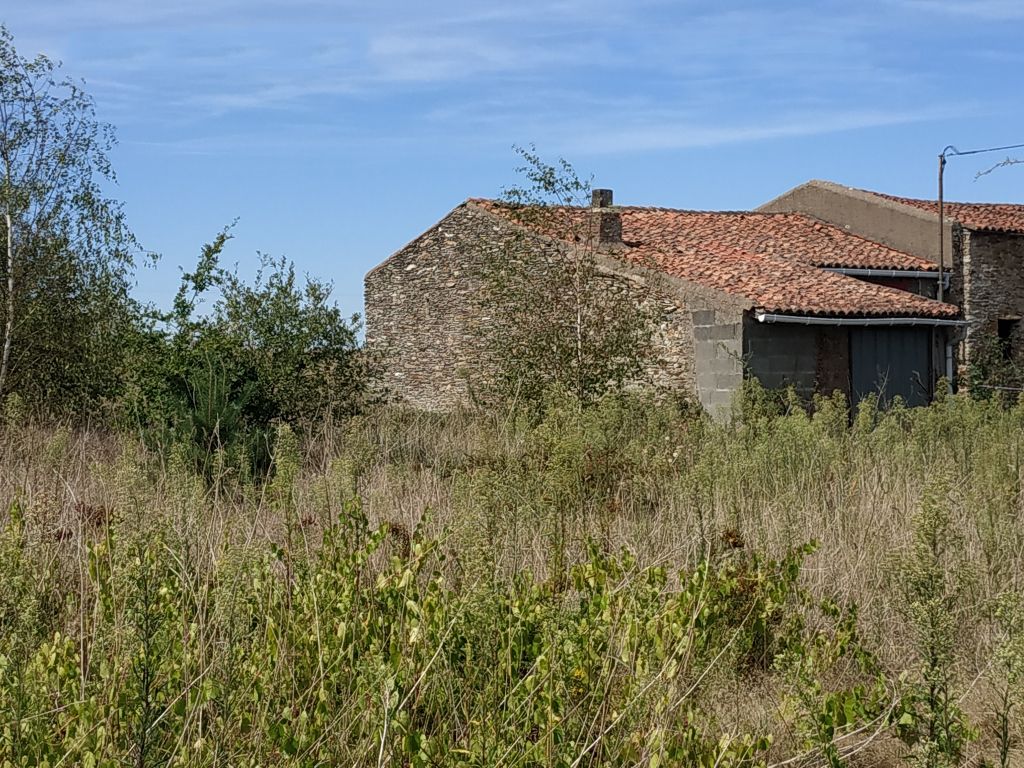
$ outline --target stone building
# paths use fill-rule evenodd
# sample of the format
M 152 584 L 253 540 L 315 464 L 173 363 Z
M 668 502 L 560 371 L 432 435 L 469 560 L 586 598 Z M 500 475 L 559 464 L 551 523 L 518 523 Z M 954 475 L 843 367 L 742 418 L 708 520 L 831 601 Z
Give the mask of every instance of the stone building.
M 942 232 L 945 299 L 960 306 L 966 326 L 956 358 L 960 369 L 972 359 L 972 349 L 985 339 L 996 343 L 1005 359 L 1024 369 L 1024 327 L 1020 324 L 1024 313 L 1024 204 L 944 203 Z M 800 185 L 757 209 L 761 212 L 802 212 L 854 234 L 922 259 L 930 265 L 927 270 L 937 275 L 940 243 L 938 201 L 893 196 L 816 180 Z M 907 276 L 891 278 L 866 276 L 907 288 Z M 932 277 L 928 293 L 933 296 L 939 282 Z
M 596 258 L 604 280 L 657 307 L 659 319 L 648 378 L 659 386 L 688 393 L 714 414 L 726 410 L 745 376 L 755 376 L 768 387 L 792 386 L 803 395 L 839 390 L 855 401 L 872 392 L 887 398 L 900 394 L 910 405 L 928 402 L 963 323 L 958 305 L 934 299 L 938 275 L 936 260 L 880 238 L 869 238 L 798 209 L 745 212 L 700 212 L 612 205 L 610 190 L 596 190 L 591 208 L 570 209 L 597 233 Z M 494 200 L 468 200 L 367 274 L 365 282 L 367 345 L 380 359 L 386 391 L 391 399 L 424 409 L 450 409 L 468 400 L 475 377 L 486 377 L 479 344 L 481 324 L 479 266 L 486 259 L 507 257 L 543 259 L 572 247 L 564 233 L 540 231 Z

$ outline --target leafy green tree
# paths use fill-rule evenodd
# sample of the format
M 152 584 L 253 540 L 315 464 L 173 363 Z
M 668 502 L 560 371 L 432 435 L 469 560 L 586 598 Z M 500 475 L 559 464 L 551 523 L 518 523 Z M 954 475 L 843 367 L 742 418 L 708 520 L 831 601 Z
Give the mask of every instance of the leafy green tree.
M 547 390 L 555 388 L 570 393 L 582 404 L 596 401 L 601 395 L 640 378 L 652 355 L 653 316 L 608 268 L 608 259 L 616 256 L 601 253 L 589 214 L 591 187 L 564 158 L 555 165 L 546 164 L 533 149 L 515 148 L 525 163 L 517 170 L 528 183 L 507 189 L 501 202 L 506 212 L 524 230 L 501 251 L 483 261 L 481 302 L 484 315 L 492 319 L 482 328 L 483 344 L 495 375 L 494 390 L 500 400 L 539 403 Z M 540 232 L 546 239 L 533 236 Z
M 13 392 L 45 409 L 83 412 L 116 394 L 123 359 L 121 335 L 135 319 L 128 288 L 135 239 L 126 226 L 121 205 L 104 196 L 101 185 L 116 180 L 107 155 L 116 141 L 111 126 L 96 120 L 93 99 L 71 78 L 58 79 L 60 65 L 41 55 L 30 61 L 17 53 L 10 32 L 0 25 L 0 205 L 3 257 L 0 267 L 0 399 Z
M 231 460 L 265 468 L 276 422 L 306 429 L 355 413 L 363 404 L 368 371 L 358 340 L 359 316 L 345 317 L 330 297 L 331 285 L 310 276 L 300 280 L 291 261 L 261 256 L 261 267 L 252 283 L 219 265 L 220 256 L 231 235 L 226 228 L 203 251 L 195 271 L 185 274 L 171 310 L 136 338 L 137 365 L 127 410 L 136 422 L 149 429 L 163 425 L 193 448 L 195 460 L 209 470 L 219 452 L 235 453 Z M 208 312 L 199 313 L 199 301 L 209 294 L 214 298 Z

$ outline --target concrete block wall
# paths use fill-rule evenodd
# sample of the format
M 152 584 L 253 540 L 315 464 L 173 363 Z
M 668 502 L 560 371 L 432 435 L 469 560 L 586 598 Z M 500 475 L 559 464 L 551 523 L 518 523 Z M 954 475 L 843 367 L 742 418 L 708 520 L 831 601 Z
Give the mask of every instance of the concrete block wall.
M 721 418 L 730 410 L 736 393 L 742 386 L 744 373 L 743 362 L 743 312 L 733 307 L 710 307 L 692 311 L 697 392 L 700 403 L 713 417 Z

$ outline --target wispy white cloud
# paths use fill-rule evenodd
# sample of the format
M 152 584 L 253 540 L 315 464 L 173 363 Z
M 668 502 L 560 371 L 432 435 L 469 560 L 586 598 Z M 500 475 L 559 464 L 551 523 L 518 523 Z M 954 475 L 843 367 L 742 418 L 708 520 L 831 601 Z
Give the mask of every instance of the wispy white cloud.
M 833 0 L 797 0 L 785 6 L 738 0 L 713 6 L 691 0 L 640 0 L 627 4 L 611 0 L 524 0 L 500 5 L 458 0 L 423 5 L 387 0 L 371 5 L 353 0 L 192 0 L 164 4 L 133 0 L 81 0 L 56 15 L 53 4 L 40 0 L 11 14 L 12 18 L 74 53 L 74 66 L 97 88 L 97 98 L 121 125 L 161 124 L 161 134 L 182 133 L 167 144 L 181 151 L 207 151 L 212 133 L 233 137 L 226 149 L 261 144 L 238 138 L 282 130 L 307 140 L 306 130 L 289 116 L 330 119 L 371 140 L 391 140 L 405 129 L 440 137 L 545 137 L 592 152 L 670 150 L 903 123 L 932 114 L 943 84 L 935 72 L 907 66 L 898 47 L 882 42 L 894 20 L 878 18 L 880 0 L 852 6 Z M 887 7 L 956 13 L 961 4 L 948 0 L 896 0 Z M 976 0 L 962 5 L 989 16 L 1014 12 L 1019 2 Z M 588 132 L 594 124 L 613 128 Z M 298 146 L 288 140 L 270 146 Z
M 911 10 L 918 12 L 931 12 L 964 18 L 971 18 L 984 21 L 1017 19 L 1024 18 L 1024 4 L 1018 0 L 902 0 L 902 4 Z
M 83 29 L 140 28 L 209 22 L 239 21 L 262 11 L 289 6 L 296 12 L 301 12 L 304 6 L 315 7 L 317 3 L 295 0 L 289 4 L 268 2 L 260 0 L 178 0 L 172 3 L 149 2 L 145 0 L 77 0 L 73 2 L 46 2 L 26 3 L 15 12 L 7 11 L 5 21 L 45 29 L 75 31 Z
M 630 154 L 700 148 L 784 138 L 817 136 L 852 130 L 947 120 L 961 115 L 965 109 L 978 118 L 987 114 L 980 105 L 963 102 L 911 109 L 895 106 L 877 107 L 870 104 L 802 103 L 774 109 L 752 104 L 742 111 L 717 109 L 715 104 L 692 103 L 682 107 L 659 106 L 638 98 L 616 104 L 602 99 L 573 100 L 568 94 L 548 93 L 538 95 L 546 108 L 531 113 L 523 112 L 521 104 L 494 99 L 482 103 L 479 110 L 464 108 L 434 111 L 429 117 L 433 132 L 455 132 L 466 141 L 486 141 L 498 136 L 509 142 L 529 140 L 563 155 Z M 560 109 L 559 104 L 570 105 L 570 109 Z
M 249 27 L 270 21 L 288 24 L 343 21 L 355 25 L 378 25 L 384 23 L 417 25 L 452 24 L 467 25 L 525 23 L 538 27 L 557 22 L 574 21 L 582 25 L 619 23 L 648 8 L 671 5 L 671 0 L 635 0 L 628 5 L 614 0 L 525 0 L 504 4 L 482 4 L 473 0 L 447 0 L 437 3 L 411 3 L 406 0 L 380 0 L 372 4 L 359 0 L 177 0 L 172 3 L 161 3 L 150 0 L 38 0 L 4 11 L 0 22 L 68 32 L 84 29 L 138 28 L 193 26 L 206 23 L 218 26 Z
M 577 65 L 588 58 L 597 46 L 573 41 L 559 47 L 545 47 L 542 41 L 511 41 L 480 34 L 418 34 L 408 31 L 385 33 L 370 39 L 367 53 L 368 81 L 375 84 L 384 83 L 459 81 L 479 79 L 495 73 L 513 73 L 534 72 L 552 67 Z
M 622 126 L 613 126 L 574 137 L 571 144 L 578 152 L 592 154 L 627 153 L 715 147 L 722 145 L 785 138 L 809 137 L 852 130 L 947 119 L 959 111 L 952 108 L 910 111 L 858 109 L 804 113 L 775 118 L 769 116 L 745 123 L 730 121 L 717 125 L 690 121 L 638 123 Z

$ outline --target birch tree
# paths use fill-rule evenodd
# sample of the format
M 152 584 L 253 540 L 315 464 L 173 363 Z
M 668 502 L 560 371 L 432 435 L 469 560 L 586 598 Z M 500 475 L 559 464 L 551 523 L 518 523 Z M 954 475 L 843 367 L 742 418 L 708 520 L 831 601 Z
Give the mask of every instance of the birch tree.
M 122 320 L 127 304 L 127 285 L 135 241 L 125 224 L 121 205 L 103 195 L 102 185 L 116 181 L 108 156 L 116 140 L 111 126 L 96 120 L 94 101 L 74 79 L 60 76 L 60 65 L 42 54 L 31 60 L 20 56 L 7 29 L 0 25 L 0 215 L 3 221 L 0 293 L 0 400 L 23 387 L 33 388 L 37 396 L 56 395 L 69 387 L 95 387 L 96 380 L 85 381 L 82 366 L 92 362 L 106 365 L 101 353 L 111 351 L 114 338 L 109 324 Z
M 602 269 L 589 212 L 592 186 L 564 158 L 553 165 L 543 161 L 533 149 L 516 148 L 524 164 L 518 169 L 526 184 L 506 189 L 501 203 L 510 219 L 522 225 L 524 232 L 493 257 L 483 260 L 481 308 L 488 321 L 481 330 L 484 350 L 495 379 L 492 386 L 499 400 L 537 403 L 548 389 L 559 389 L 572 395 L 582 407 L 608 391 L 643 378 L 645 366 L 653 360 L 652 335 L 655 323 L 653 314 Z M 552 245 L 546 248 L 528 233 L 544 234 Z

